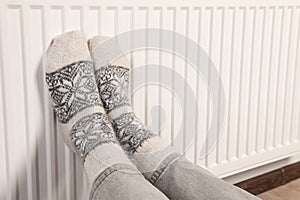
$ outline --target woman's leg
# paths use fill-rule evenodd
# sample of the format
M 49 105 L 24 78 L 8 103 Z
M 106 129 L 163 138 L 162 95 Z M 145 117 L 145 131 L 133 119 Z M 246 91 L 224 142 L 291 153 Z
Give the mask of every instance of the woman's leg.
M 168 165 L 158 179 L 153 183 L 156 187 L 167 195 L 171 199 L 201 199 L 205 200 L 209 199 L 220 200 L 256 200 L 260 199 L 256 197 L 239 188 L 232 185 L 218 178 L 212 174 L 200 167 L 193 164 L 185 159 L 186 158 L 181 157 L 172 163 Z
M 137 117 L 130 107 L 128 89 L 130 64 L 117 45 L 112 39 L 100 36 L 97 36 L 89 40 L 89 46 L 96 70 L 96 77 L 101 99 L 121 145 L 130 157 L 131 161 L 135 164 L 140 172 L 144 175 L 146 179 L 167 195 L 171 199 L 176 199 L 180 200 L 185 199 L 201 199 L 205 200 L 212 199 L 228 200 L 257 199 L 256 197 L 223 181 L 212 175 L 203 169 L 182 158 L 170 148 L 156 135 L 149 131 Z
M 115 134 L 103 108 L 99 95 L 95 78 L 93 63 L 91 62 L 88 48 L 85 37 L 80 31 L 74 31 L 57 36 L 52 42 L 47 52 L 46 77 L 51 100 L 58 119 L 58 126 L 68 146 L 81 157 L 89 182 L 92 188 L 90 199 L 105 200 L 133 199 L 150 200 L 155 199 L 164 200 L 168 198 L 148 182 L 144 178 L 137 170 L 135 166 L 131 163 L 116 140 Z

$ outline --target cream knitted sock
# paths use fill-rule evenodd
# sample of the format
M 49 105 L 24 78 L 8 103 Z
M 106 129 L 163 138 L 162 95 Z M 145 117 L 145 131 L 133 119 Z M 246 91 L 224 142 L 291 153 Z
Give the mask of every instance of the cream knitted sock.
M 130 107 L 128 90 L 129 76 L 128 72 L 130 67 L 129 63 L 125 56 L 120 56 L 122 53 L 115 42 L 110 38 L 99 36 L 97 36 L 89 40 L 89 47 L 95 66 L 96 79 L 100 93 L 101 100 L 112 124 L 120 144 L 131 160 L 136 166 L 150 182 L 154 183 L 163 172 L 167 165 L 176 160 L 180 155 L 176 153 L 161 140 L 159 136 L 152 133 L 146 128 L 136 116 Z
M 116 140 L 114 131 L 109 122 L 102 106 L 98 91 L 94 73 L 94 67 L 91 61 L 89 52 L 85 37 L 80 31 L 73 31 L 61 35 L 53 39 L 51 44 L 47 52 L 46 75 L 46 79 L 54 109 L 59 121 L 58 125 L 64 137 L 65 143 L 82 158 L 85 171 L 87 175 L 90 185 L 92 185 L 100 174 L 108 168 L 112 166 L 125 166 L 124 169 L 132 171 L 136 173 L 136 169 L 126 156 Z

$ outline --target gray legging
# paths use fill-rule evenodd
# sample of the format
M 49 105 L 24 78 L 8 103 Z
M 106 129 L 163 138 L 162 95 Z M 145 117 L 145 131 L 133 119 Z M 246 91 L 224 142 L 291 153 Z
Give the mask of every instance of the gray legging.
M 257 200 L 260 199 L 247 192 L 224 181 L 218 178 L 202 168 L 193 164 L 182 157 L 181 157 L 164 167 L 163 171 L 153 184 L 156 187 L 149 187 L 148 184 L 141 175 L 122 170 L 121 171 L 115 170 L 111 170 L 110 176 L 108 174 L 101 184 L 94 184 L 91 195 L 91 199 L 95 200 L 110 199 L 139 200 L 137 199 L 145 200 L 152 199 L 157 200 L 166 199 L 166 197 L 159 192 L 159 190 L 166 195 L 169 199 L 188 200 L 233 200 Z M 135 191 L 131 189 L 135 187 Z

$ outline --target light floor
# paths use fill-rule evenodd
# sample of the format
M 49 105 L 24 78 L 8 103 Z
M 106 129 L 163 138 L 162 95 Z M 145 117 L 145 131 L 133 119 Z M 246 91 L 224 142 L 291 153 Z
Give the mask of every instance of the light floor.
M 296 180 L 290 182 L 286 184 L 281 186 L 265 192 L 257 196 L 260 198 L 264 200 L 300 200 L 300 179 L 296 179 Z

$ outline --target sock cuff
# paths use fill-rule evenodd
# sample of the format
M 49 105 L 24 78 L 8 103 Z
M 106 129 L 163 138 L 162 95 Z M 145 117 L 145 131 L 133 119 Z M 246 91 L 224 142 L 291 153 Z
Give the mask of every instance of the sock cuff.
M 130 166 L 131 169 L 136 173 L 138 173 L 138 171 L 134 165 L 130 162 L 129 158 L 125 155 L 123 150 L 122 149 L 118 144 L 109 143 L 107 144 L 103 144 L 98 146 L 88 154 L 85 160 L 84 165 L 85 171 L 87 175 L 90 184 L 92 184 L 101 173 L 106 170 L 116 165 L 123 165 Z
M 152 177 L 153 173 L 159 169 L 162 163 L 171 155 L 181 155 L 177 153 L 176 154 L 173 148 L 171 146 L 164 143 L 159 136 L 155 136 L 150 138 L 143 143 L 137 150 L 138 151 L 131 156 L 130 157 L 131 161 L 138 167 L 139 171 L 141 171 L 148 180 Z

